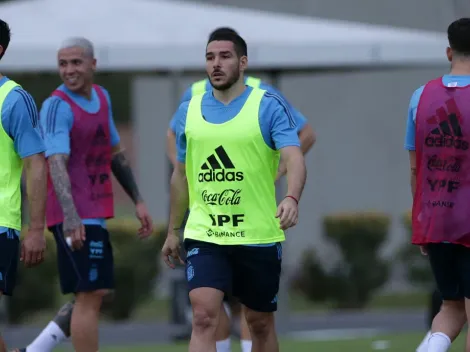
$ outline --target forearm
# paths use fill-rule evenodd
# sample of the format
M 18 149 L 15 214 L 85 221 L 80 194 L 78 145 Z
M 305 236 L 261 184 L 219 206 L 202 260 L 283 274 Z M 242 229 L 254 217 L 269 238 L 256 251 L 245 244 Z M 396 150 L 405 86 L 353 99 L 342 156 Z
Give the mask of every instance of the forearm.
M 31 229 L 37 229 L 41 230 L 44 229 L 45 223 L 46 202 L 47 196 L 47 171 L 45 157 L 42 155 L 36 155 L 35 157 L 26 168 L 26 190 L 29 208 L 30 217 L 30 223 L 29 225 Z
M 412 195 L 413 199 L 416 191 L 416 178 L 417 174 L 416 161 L 416 152 L 414 151 L 409 151 L 410 167 L 410 183 Z
M 179 170 L 175 169 L 173 172 L 171 179 L 170 194 L 170 208 L 169 231 L 181 228 L 184 218 L 186 212 L 188 208 L 189 202 L 189 197 L 187 180 L 185 174 Z
M 177 161 L 176 156 L 177 152 L 176 151 L 176 145 L 175 134 L 169 129 L 167 133 L 167 155 L 174 169 L 176 166 Z
M 77 213 L 72 194 L 71 184 L 67 168 L 67 161 L 68 157 L 65 155 L 53 155 L 49 160 L 50 174 L 57 198 L 61 206 L 65 219 L 72 221 L 72 223 L 75 218 L 77 223 L 80 220 Z M 79 225 L 74 223 L 70 225 Z
M 121 150 L 113 155 L 111 166 L 114 175 L 118 181 L 135 205 L 143 200 L 141 196 L 133 173 L 129 162 Z
M 298 201 L 300 198 L 305 184 L 306 178 L 306 168 L 304 159 L 302 154 L 298 153 L 299 154 L 292 155 L 286 160 L 287 176 L 287 195 L 294 196 Z
M 416 191 L 416 171 L 417 170 L 413 169 L 411 171 L 410 183 L 411 187 L 411 191 L 413 199 Z

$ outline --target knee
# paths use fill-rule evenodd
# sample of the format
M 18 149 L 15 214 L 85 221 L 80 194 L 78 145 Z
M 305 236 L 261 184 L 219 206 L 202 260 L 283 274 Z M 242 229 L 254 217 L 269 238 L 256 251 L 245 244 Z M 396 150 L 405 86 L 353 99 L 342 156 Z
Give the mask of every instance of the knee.
M 274 318 L 273 314 L 269 313 L 258 313 L 254 314 L 246 314 L 246 320 L 250 330 L 251 334 L 258 338 L 262 338 L 270 334 L 274 327 Z
M 193 328 L 197 331 L 206 331 L 211 329 L 215 329 L 217 325 L 217 311 L 209 309 L 205 307 L 197 307 L 197 306 L 193 308 Z
M 99 308 L 103 300 L 103 298 L 107 297 L 110 293 L 110 290 L 104 289 L 94 291 L 77 293 L 75 299 L 75 304 L 81 306 L 87 306 L 98 307 Z

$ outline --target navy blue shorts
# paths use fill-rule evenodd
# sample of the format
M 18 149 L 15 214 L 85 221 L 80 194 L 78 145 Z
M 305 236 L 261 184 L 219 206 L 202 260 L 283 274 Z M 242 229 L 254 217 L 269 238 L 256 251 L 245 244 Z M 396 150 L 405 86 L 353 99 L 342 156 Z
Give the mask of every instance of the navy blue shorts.
M 244 305 L 250 309 L 260 312 L 273 312 L 277 310 L 277 295 L 279 290 L 282 256 L 282 247 L 280 243 L 272 246 L 262 247 L 231 245 L 224 246 L 215 244 L 187 239 L 183 242 L 187 254 L 186 261 L 186 276 L 190 291 L 197 288 L 206 287 L 217 289 L 227 294 L 235 296 Z
M 66 242 L 63 234 L 62 225 L 56 225 L 49 229 L 54 235 L 57 246 L 58 266 L 61 288 L 63 294 L 85 292 L 89 292 L 101 289 L 114 289 L 114 267 L 113 254 L 108 231 L 104 228 L 98 225 L 85 225 L 86 240 L 83 247 L 77 251 L 72 251 Z
M 441 295 L 443 300 L 460 300 L 464 298 L 470 298 L 470 248 L 462 245 L 447 243 L 431 243 L 426 245 L 431 266 L 436 282 L 437 287 Z
M 14 230 L 8 230 L 8 231 L 0 234 L 0 292 L 7 296 L 11 296 L 13 292 L 16 282 L 17 271 L 19 259 L 20 243 L 19 239 Z

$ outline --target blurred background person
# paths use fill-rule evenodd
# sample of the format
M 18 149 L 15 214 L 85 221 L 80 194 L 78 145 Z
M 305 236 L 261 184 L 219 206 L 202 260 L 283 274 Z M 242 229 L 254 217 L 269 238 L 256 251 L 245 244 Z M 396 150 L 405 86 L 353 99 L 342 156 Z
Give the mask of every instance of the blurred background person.
M 470 90 L 466 89 L 470 84 L 470 18 L 462 18 L 451 23 L 447 31 L 449 43 L 446 56 L 451 64 L 451 73 L 435 79 L 417 89 L 411 99 L 409 111 L 405 147 L 409 150 L 413 201 L 413 244 L 419 245 L 423 254 L 428 256 L 438 289 L 443 300 L 440 310 L 433 320 L 430 336 L 418 350 L 433 352 L 446 352 L 460 332 L 466 320 L 466 306 L 470 304 L 470 227 L 467 220 L 461 221 L 462 216 L 467 219 L 470 214 L 466 186 L 468 175 L 468 143 L 465 138 L 470 132 L 467 126 L 470 119 Z M 470 335 L 468 337 L 466 350 L 470 350 Z
M 106 219 L 114 218 L 113 190 L 111 184 L 111 171 L 136 205 L 136 215 L 142 226 L 137 233 L 143 238 L 149 236 L 152 231 L 152 221 L 135 181 L 114 123 L 109 95 L 104 88 L 93 83 L 96 61 L 92 43 L 83 37 L 65 39 L 58 52 L 59 73 L 63 82 L 43 104 L 41 111 L 41 126 L 45 140 L 49 169 L 47 216 L 47 226 L 54 235 L 57 245 L 61 288 L 63 294 L 75 294 L 75 300 L 65 304 L 56 316 L 30 345 L 18 350 L 29 352 L 51 350 L 71 335 L 75 351 L 85 352 L 98 350 L 98 324 L 102 299 L 114 289 L 114 266 L 111 242 L 106 226 Z
M 46 164 L 44 156 L 45 147 L 38 129 L 38 113 L 36 105 L 31 95 L 15 82 L 0 73 L 0 244 L 0 296 L 12 296 L 16 282 L 18 263 L 19 259 L 28 267 L 37 265 L 43 262 L 46 245 L 44 235 L 46 203 Z M 29 229 L 20 246 L 20 233 L 22 229 L 22 215 L 21 178 L 24 167 L 26 178 L 26 191 L 29 204 Z M 10 44 L 11 34 L 9 24 L 0 19 L 0 60 L 3 58 Z M 0 336 L 0 352 L 7 352 L 5 341 Z

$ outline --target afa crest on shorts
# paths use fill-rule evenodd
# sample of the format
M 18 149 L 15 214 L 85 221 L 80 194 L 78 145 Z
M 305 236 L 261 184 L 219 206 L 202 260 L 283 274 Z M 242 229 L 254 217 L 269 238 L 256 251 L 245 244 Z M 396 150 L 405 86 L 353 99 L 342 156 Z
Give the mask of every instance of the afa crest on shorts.
M 190 264 L 187 268 L 186 272 L 187 280 L 187 281 L 191 281 L 194 277 L 194 267 L 191 265 Z

